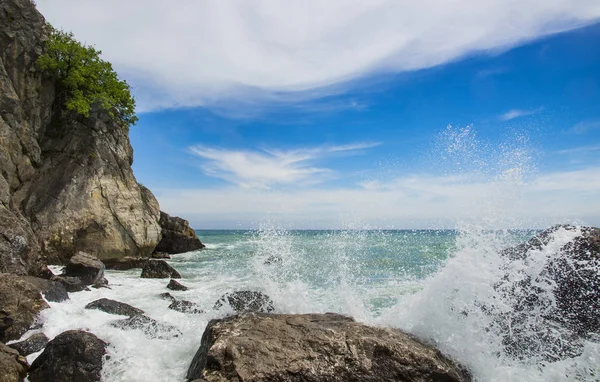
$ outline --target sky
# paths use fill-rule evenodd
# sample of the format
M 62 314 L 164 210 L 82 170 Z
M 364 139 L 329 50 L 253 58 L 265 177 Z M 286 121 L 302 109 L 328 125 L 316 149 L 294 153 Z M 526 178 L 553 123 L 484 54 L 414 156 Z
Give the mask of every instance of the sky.
M 269 225 L 302 229 L 343 228 L 456 228 L 474 224 L 484 227 L 543 227 L 558 223 L 579 223 L 600 226 L 600 0 L 444 0 L 298 1 L 244 0 L 196 1 L 136 0 L 124 1 L 37 0 L 38 8 L 53 26 L 72 31 L 78 39 L 103 51 L 103 56 L 132 87 L 136 97 L 139 122 L 129 130 L 134 152 L 133 170 L 139 182 L 152 189 L 164 211 L 184 217 L 197 229 L 249 229 Z

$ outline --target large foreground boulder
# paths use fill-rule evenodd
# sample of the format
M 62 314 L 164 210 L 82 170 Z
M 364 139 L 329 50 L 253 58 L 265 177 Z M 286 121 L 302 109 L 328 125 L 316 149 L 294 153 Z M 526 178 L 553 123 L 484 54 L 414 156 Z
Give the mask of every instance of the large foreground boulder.
M 189 368 L 187 375 L 188 381 L 203 379 L 208 382 L 242 380 L 246 382 L 271 381 L 296 381 L 325 382 L 368 381 L 372 382 L 389 381 L 469 381 L 471 376 L 454 362 L 442 355 L 439 351 L 396 329 L 370 327 L 356 322 L 351 318 L 331 313 L 323 314 L 282 315 L 249 313 L 210 321 L 202 337 L 201 344 Z
M 173 268 L 169 264 L 163 260 L 150 260 L 144 265 L 140 278 L 181 278 L 181 275 Z
M 48 304 L 43 300 L 38 289 L 32 284 L 21 277 L 8 274 L 0 274 L 0 342 L 4 342 L 17 339 L 27 331 L 35 321 L 37 314 L 43 309 L 48 308 Z
M 44 351 L 32 364 L 30 368 L 29 379 L 30 382 L 65 382 L 80 381 L 93 382 L 101 380 L 101 373 L 104 355 L 105 355 L 107 344 L 92 334 L 84 331 L 72 330 L 62 333 L 49 342 Z
M 538 358 L 543 361 L 555 361 L 580 354 L 584 341 L 594 334 L 600 333 L 600 258 L 600 229 L 589 227 L 579 227 L 568 225 L 558 225 L 541 232 L 525 243 L 502 251 L 500 255 L 506 258 L 505 277 L 494 286 L 511 310 L 502 312 L 496 320 L 499 330 L 504 333 L 504 343 L 507 353 L 516 358 Z M 485 308 L 494 313 L 491 307 Z
M 5 382 L 21 382 L 26 375 L 28 364 L 24 357 L 20 356 L 17 351 L 1 343 L 0 344 L 0 381 Z
M 106 298 L 102 298 L 89 303 L 85 307 L 85 309 L 93 309 L 100 310 L 106 313 L 117 315 L 130 316 L 134 316 L 144 314 L 143 310 L 136 308 L 128 304 Z
M 162 230 L 162 237 L 159 243 L 155 249 L 155 252 L 164 252 L 170 254 L 175 254 L 193 251 L 205 247 L 197 237 L 194 231 L 189 225 L 188 221 L 178 217 L 173 217 L 161 211 L 159 223 Z
M 222 308 L 224 306 L 230 306 L 236 313 L 253 312 L 266 313 L 274 311 L 273 301 L 267 295 L 257 291 L 235 291 L 224 294 L 214 305 L 213 309 L 217 310 Z

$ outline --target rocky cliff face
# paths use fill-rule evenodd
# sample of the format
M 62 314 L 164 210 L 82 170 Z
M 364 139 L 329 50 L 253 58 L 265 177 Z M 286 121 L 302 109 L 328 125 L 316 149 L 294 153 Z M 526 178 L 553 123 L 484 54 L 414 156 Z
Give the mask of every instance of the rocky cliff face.
M 30 0 L 3 0 L 0 4 L 0 271 L 21 274 L 35 274 L 42 263 L 63 261 L 80 250 L 97 255 L 101 260 L 128 255 L 149 256 L 161 239 L 160 214 L 158 203 L 150 191 L 137 183 L 131 169 L 133 154 L 128 137 L 128 129 L 113 122 L 105 113 L 98 111 L 92 113 L 89 118 L 63 113 L 60 105 L 55 99 L 55 85 L 52 78 L 48 78 L 37 69 L 36 60 L 43 52 L 48 32 L 43 16 L 37 11 Z

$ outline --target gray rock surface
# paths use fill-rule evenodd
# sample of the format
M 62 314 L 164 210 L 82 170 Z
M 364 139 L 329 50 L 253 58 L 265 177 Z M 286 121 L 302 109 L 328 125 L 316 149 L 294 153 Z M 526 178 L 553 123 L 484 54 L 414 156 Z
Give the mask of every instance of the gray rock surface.
M 85 309 L 96 309 L 111 314 L 128 316 L 132 316 L 144 314 L 143 310 L 136 308 L 128 304 L 106 298 L 102 298 L 89 303 L 85 307 Z
M 202 337 L 200 346 L 189 368 L 187 375 L 188 381 L 203 378 L 206 382 L 237 381 L 253 382 L 280 381 L 300 382 L 393 381 L 470 381 L 470 376 L 454 362 L 442 355 L 439 351 L 396 329 L 370 327 L 356 322 L 351 318 L 335 314 L 319 314 L 285 315 L 249 313 L 210 321 Z
M 0 342 L 0 381 L 5 382 L 21 382 L 26 375 L 28 367 L 27 360 L 15 350 Z
M 83 331 L 71 330 L 60 334 L 47 344 L 46 348 L 32 364 L 30 368 L 29 377 L 29 382 L 67 382 L 78 381 L 93 382 L 101 380 L 101 374 L 103 359 L 106 352 L 106 348 L 107 344 L 98 338 L 93 334 Z
M 21 356 L 27 356 L 31 354 L 39 351 L 45 348 L 49 340 L 43 333 L 37 333 L 32 335 L 26 339 L 22 341 L 11 344 L 8 346 L 18 351 Z
M 188 221 L 178 217 L 173 217 L 161 211 L 159 224 L 160 224 L 162 231 L 162 238 L 155 250 L 157 252 L 163 252 L 169 254 L 177 254 L 197 250 L 205 247 L 197 237 L 193 229 L 189 225 Z
M 22 335 L 30 328 L 35 321 L 38 313 L 42 310 L 48 308 L 48 304 L 43 299 L 39 291 L 34 285 L 20 277 L 15 275 L 5 274 L 0 274 L 0 342 L 5 342 L 18 339 Z
M 169 324 L 159 322 L 145 315 L 138 315 L 113 322 L 111 326 L 126 330 L 140 330 L 146 335 L 151 338 L 166 339 L 170 339 L 176 337 L 178 337 L 183 334 L 174 326 Z
M 227 293 L 220 298 L 214 305 L 213 309 L 218 309 L 228 305 L 236 312 L 240 313 L 247 312 L 253 312 L 266 313 L 274 311 L 273 302 L 270 297 L 260 292 L 254 291 L 235 291 L 233 292 Z
M 46 300 L 53 302 L 61 302 L 69 299 L 68 293 L 64 285 L 57 281 L 49 280 L 31 276 L 23 276 L 23 279 L 34 285 L 42 294 Z
M 104 260 L 105 265 L 107 269 L 118 270 L 127 270 L 137 268 L 141 268 L 145 265 L 148 260 L 149 259 L 144 257 L 138 256 L 124 256 L 126 257 L 108 259 Z
M 168 308 L 182 313 L 199 314 L 204 313 L 204 310 L 201 309 L 200 306 L 192 302 L 185 300 L 176 300 L 171 303 Z
M 104 276 L 105 265 L 94 255 L 79 251 L 69 259 L 69 261 L 64 269 L 62 276 L 69 277 L 76 277 L 82 280 L 85 285 L 91 285 L 101 280 Z
M 167 288 L 175 291 L 185 291 L 189 288 L 181 284 L 175 280 L 171 279 L 167 286 Z
M 144 265 L 140 278 L 181 278 L 181 275 L 173 268 L 169 264 L 163 260 L 150 260 Z

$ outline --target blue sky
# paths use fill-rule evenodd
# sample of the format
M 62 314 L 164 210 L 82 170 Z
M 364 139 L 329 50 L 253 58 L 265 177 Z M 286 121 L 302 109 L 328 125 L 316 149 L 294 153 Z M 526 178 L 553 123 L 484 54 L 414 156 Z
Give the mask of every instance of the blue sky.
M 138 180 L 153 190 L 165 211 L 185 217 L 197 228 L 254 228 L 269 222 L 291 228 L 449 228 L 472 222 L 497 227 L 526 227 L 576 221 L 600 226 L 600 7 L 592 2 L 552 0 L 549 7 L 531 2 L 487 2 L 487 7 L 463 0 L 464 8 L 418 9 L 400 30 L 391 14 L 403 15 L 408 10 L 382 1 L 377 9 L 358 3 L 346 20 L 333 5 L 315 20 L 314 11 L 294 1 L 291 9 L 263 1 L 261 11 L 248 17 L 242 4 L 231 0 L 225 9 L 205 9 L 220 17 L 218 27 L 186 28 L 184 11 L 164 19 L 157 11 L 156 20 L 172 30 L 180 29 L 182 44 L 156 41 L 143 49 L 143 32 L 150 20 L 136 19 L 127 28 L 109 12 L 110 4 L 91 10 L 69 0 L 39 0 L 39 8 L 53 24 L 72 31 L 86 42 L 95 44 L 133 86 L 138 100 L 139 122 L 129 132 L 135 152 L 134 171 Z M 117 40 L 102 36 L 99 31 L 108 26 L 122 37 Z M 85 12 L 96 17 L 75 22 L 68 12 Z M 279 25 L 290 11 L 300 20 L 291 25 Z M 244 25 L 242 41 L 236 40 L 238 24 Z M 342 25 L 332 33 L 328 26 L 334 21 Z M 154 1 L 156 8 L 167 7 L 167 3 Z M 205 48 L 223 40 L 223 47 Z

